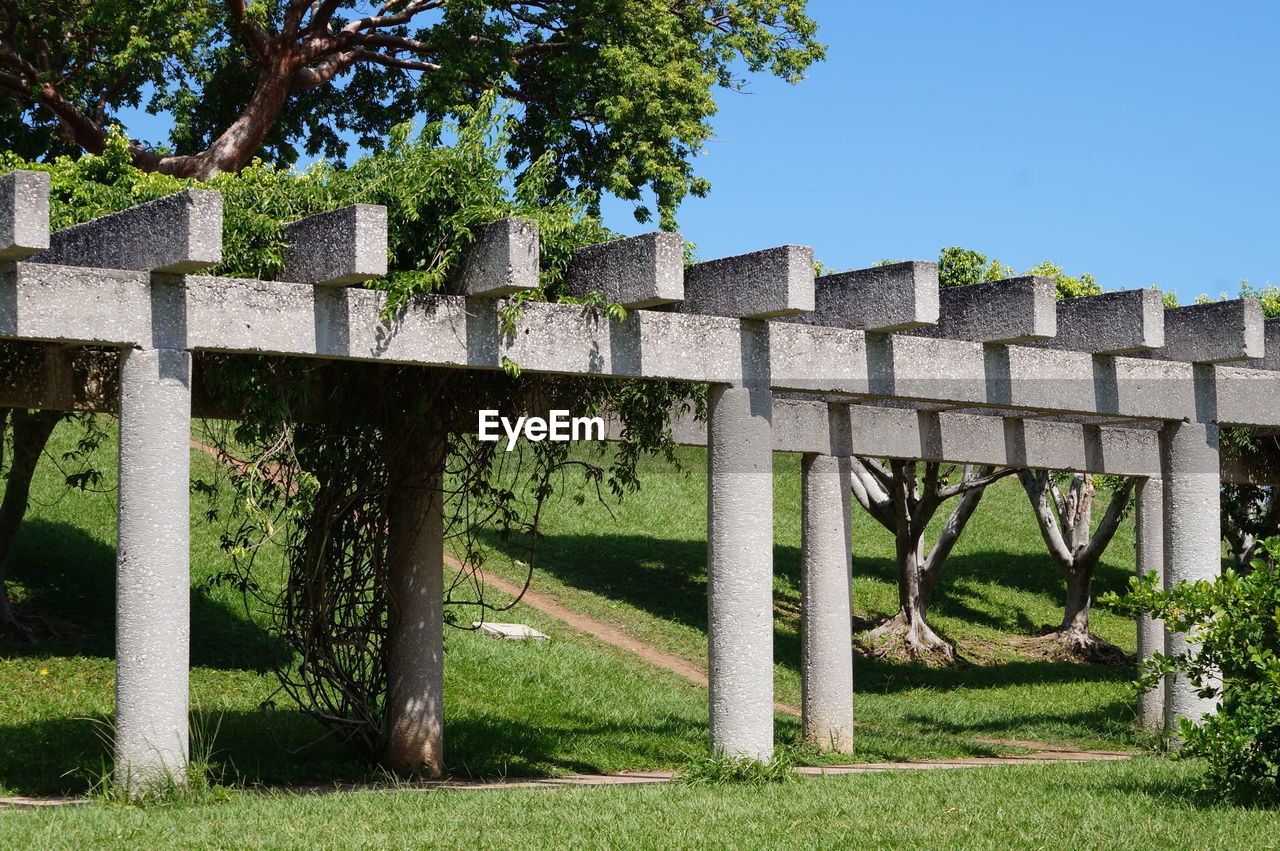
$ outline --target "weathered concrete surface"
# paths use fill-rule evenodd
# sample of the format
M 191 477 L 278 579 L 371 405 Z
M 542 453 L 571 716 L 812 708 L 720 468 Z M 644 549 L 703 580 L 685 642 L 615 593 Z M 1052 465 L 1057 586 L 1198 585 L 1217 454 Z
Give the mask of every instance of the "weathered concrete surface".
M 20 259 L 48 248 L 50 239 L 49 222 L 49 202 L 50 178 L 46 172 L 12 171 L 0 177 L 0 261 Z
M 1219 363 L 1264 358 L 1264 317 L 1258 299 L 1247 298 L 1172 308 L 1165 310 L 1165 345 L 1148 353 L 1152 358 L 1199 363 Z
M 386 763 L 393 770 L 409 772 L 424 771 L 436 777 L 444 771 L 443 671 L 444 527 L 441 499 L 442 453 L 422 447 L 404 447 L 394 464 L 389 523 L 389 602 L 387 726 L 388 736 Z
M 1143 351 L 1164 346 L 1164 309 L 1161 291 L 1149 288 L 1058 300 L 1056 304 L 1057 336 L 1026 343 L 1026 345 L 1075 350 L 1099 354 L 1119 354 Z
M 1163 484 L 1159 479 L 1149 478 L 1139 482 L 1136 489 L 1136 571 L 1139 576 L 1156 573 L 1160 586 L 1164 586 L 1164 535 Z M 1166 637 L 1163 622 L 1140 614 L 1137 621 L 1137 653 L 1139 661 L 1147 661 L 1156 651 L 1164 653 Z M 1165 723 L 1165 686 L 1142 691 L 1139 696 L 1137 710 L 1139 725 L 1149 729 L 1161 729 Z
M 773 560 L 771 395 L 767 389 L 714 385 L 709 392 L 708 501 L 708 645 L 710 732 L 714 752 L 768 762 L 773 754 Z
M 802 461 L 802 625 L 802 719 L 804 739 L 822 749 L 842 753 L 853 753 L 853 666 L 851 612 L 851 488 L 849 459 L 817 454 L 804 454 Z
M 188 681 L 190 628 L 189 513 L 190 353 L 176 350 L 127 349 L 121 354 L 119 448 L 119 489 L 116 618 L 115 781 L 131 791 L 169 778 L 184 783 L 188 754 Z
M 1183 581 L 1212 580 L 1219 575 L 1221 555 L 1218 430 L 1217 426 L 1194 422 L 1169 422 L 1161 432 L 1161 452 L 1164 471 L 1163 488 L 1164 510 L 1164 582 L 1167 589 Z M 1165 700 L 1166 730 L 1175 732 L 1178 717 L 1196 721 L 1217 709 L 1217 699 L 1198 697 L 1195 686 L 1181 675 L 1167 679 Z M 1185 634 L 1168 632 L 1164 651 L 1170 656 L 1196 652 L 1196 644 Z
M 450 286 L 451 291 L 471 297 L 493 298 L 539 287 L 540 243 L 536 222 L 529 219 L 513 217 L 486 224 L 474 229 L 475 241 L 468 253 L 459 280 Z
M 913 335 L 988 343 L 1010 343 L 1054 337 L 1056 330 L 1056 310 L 1055 287 L 1053 280 L 1042 276 L 1025 276 L 1004 280 L 944 288 L 939 292 L 940 314 L 937 324 L 909 331 Z
M 1264 319 L 1264 353 L 1262 357 L 1238 362 L 1238 366 L 1257 369 L 1280 370 L 1280 317 L 1272 317 Z
M 937 266 L 934 262 L 909 261 L 819 277 L 815 279 L 815 306 L 813 312 L 798 314 L 790 321 L 883 333 L 907 330 L 933 324 L 939 320 L 940 305 Z
M 814 272 L 812 247 L 785 245 L 775 248 L 701 263 L 684 270 L 685 299 L 675 307 L 681 313 L 756 319 L 779 317 L 814 310 Z
M 286 248 L 284 268 L 277 278 L 282 281 L 304 283 L 319 286 L 348 286 L 386 275 L 387 269 L 387 209 L 380 205 L 356 204 L 311 216 L 285 225 Z
M 0 264 L 0 338 L 128 345 L 173 339 L 195 349 L 500 369 L 503 356 L 520 364 L 523 371 L 729 383 L 766 376 L 775 390 L 830 393 L 1046 412 L 1096 414 L 1130 418 L 1178 419 L 1198 416 L 1197 392 L 1213 394 L 1214 419 L 1222 424 L 1280 426 L 1276 371 L 1214 366 L 1215 379 L 1199 389 L 1192 363 L 892 334 L 880 335 L 853 330 L 779 322 L 753 323 L 726 317 L 637 310 L 617 324 L 575 304 L 525 304 L 518 335 L 500 335 L 495 301 L 448 296 L 417 297 L 390 325 L 381 321 L 386 294 L 354 287 L 327 291 L 299 284 L 187 276 L 181 283 L 183 294 L 153 308 L 146 275 L 21 262 Z
M 207 190 L 190 189 L 53 233 L 48 250 L 32 256 L 32 262 L 124 270 L 187 273 L 198 271 L 220 261 L 222 252 L 222 199 L 219 193 Z
M 567 281 L 571 295 L 581 298 L 592 292 L 599 292 L 609 301 L 630 309 L 646 308 L 681 301 L 684 297 L 684 239 L 679 233 L 655 232 L 584 247 L 574 253 L 567 275 Z

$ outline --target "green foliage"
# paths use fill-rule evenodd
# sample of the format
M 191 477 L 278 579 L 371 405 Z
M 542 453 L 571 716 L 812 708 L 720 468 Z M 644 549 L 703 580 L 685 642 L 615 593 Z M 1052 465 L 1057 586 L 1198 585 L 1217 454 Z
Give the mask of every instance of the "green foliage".
M 343 160 L 352 137 L 365 150 L 381 151 L 397 125 L 420 115 L 430 122 L 466 116 L 486 92 L 500 91 L 522 105 L 506 156 L 508 166 L 532 169 L 548 162 L 548 199 L 567 189 L 612 193 L 635 202 L 638 220 L 652 218 L 641 198 L 651 193 L 664 227 L 674 226 L 674 209 L 687 194 L 705 195 L 710 185 L 694 173 L 693 163 L 711 133 L 715 87 L 742 88 L 744 73 L 767 73 L 795 83 L 825 54 L 803 0 L 744 0 L 710 4 L 697 0 L 553 0 L 538 3 L 468 0 L 423 4 L 388 3 L 382 11 L 405 18 L 377 26 L 351 27 L 378 8 L 348 0 L 325 4 L 280 0 L 247 3 L 242 25 L 232 16 L 236 4 L 205 0 L 196 3 L 63 0 L 53 3 L 17 0 L 0 23 L 0 33 L 15 62 L 39 64 L 64 103 L 26 87 L 11 73 L 0 79 L 0 138 L 15 140 L 16 153 L 31 160 L 76 150 L 57 130 L 76 126 L 77 142 L 95 154 L 101 129 L 118 120 L 122 108 L 142 106 L 173 121 L 169 139 L 145 142 L 136 150 L 187 156 L 208 150 L 246 111 L 265 82 L 287 89 L 278 113 L 266 116 L 268 126 L 257 152 L 266 162 L 289 166 L 303 154 Z M 314 57 L 305 68 L 286 64 L 305 54 Z M 350 39 L 368 35 L 380 40 L 355 47 Z M 308 70 L 321 75 L 313 81 L 295 75 Z M 407 72 L 404 62 L 428 64 Z
M 1191 633 L 1201 649 L 1169 658 L 1158 652 L 1143 669 L 1140 687 L 1155 687 L 1163 677 L 1177 674 L 1187 677 L 1203 696 L 1222 695 L 1220 708 L 1197 725 L 1181 718 L 1179 732 L 1185 743 L 1180 754 L 1208 760 L 1208 779 L 1214 791 L 1246 804 L 1275 806 L 1280 803 L 1280 568 L 1275 563 L 1280 554 L 1280 538 L 1272 538 L 1264 544 L 1269 557 L 1255 560 L 1252 571 L 1244 576 L 1228 569 L 1214 582 L 1181 583 L 1168 591 L 1157 587 L 1155 573 L 1132 580 L 1130 591 L 1122 597 L 1107 595 L 1107 601 L 1126 612 L 1144 612 L 1163 621 L 1173 631 Z
M 941 287 L 952 287 L 1003 279 L 1014 275 L 1013 269 L 995 260 L 988 260 L 987 256 L 975 251 L 958 247 L 946 247 L 941 250 L 938 263 L 939 283 Z
M 1269 318 L 1280 317 L 1280 287 L 1269 283 L 1262 285 L 1252 285 L 1247 281 L 1241 281 L 1240 298 L 1257 298 L 1260 302 L 1264 315 Z
M 1052 278 L 1055 283 L 1057 298 L 1072 298 L 1098 294 L 1103 291 L 1092 275 L 1088 274 L 1076 277 L 1066 275 L 1061 267 L 1048 261 L 1045 261 L 1027 270 L 1026 274 L 1043 276 Z

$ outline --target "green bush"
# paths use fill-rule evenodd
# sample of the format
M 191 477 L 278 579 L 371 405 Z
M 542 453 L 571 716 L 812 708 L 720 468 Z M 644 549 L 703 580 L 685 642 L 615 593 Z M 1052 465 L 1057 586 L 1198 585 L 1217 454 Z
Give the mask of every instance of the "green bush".
M 1280 538 L 1270 538 L 1264 545 L 1265 556 L 1255 560 L 1247 576 L 1228 569 L 1214 582 L 1181 583 L 1168 591 L 1157 588 L 1154 574 L 1133 580 L 1128 594 L 1110 602 L 1130 612 L 1144 612 L 1165 622 L 1170 630 L 1190 633 L 1201 644 L 1198 652 L 1169 657 L 1158 653 L 1144 665 L 1140 687 L 1153 687 L 1166 675 L 1181 674 L 1197 686 L 1202 696 L 1221 695 L 1220 709 L 1197 725 L 1180 718 L 1181 755 L 1205 758 L 1209 766 L 1207 779 L 1212 790 L 1242 803 L 1265 806 L 1280 805 L 1280 569 L 1276 567 L 1280 551 Z

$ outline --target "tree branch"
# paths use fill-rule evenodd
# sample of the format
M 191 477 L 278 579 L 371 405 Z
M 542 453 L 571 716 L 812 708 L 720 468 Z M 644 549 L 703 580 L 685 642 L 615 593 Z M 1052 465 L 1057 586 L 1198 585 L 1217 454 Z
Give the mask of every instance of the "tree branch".
M 1077 560 L 1087 563 L 1098 560 L 1118 529 L 1136 484 L 1136 480 L 1131 478 L 1125 481 L 1124 485 L 1113 492 L 1103 517 L 1100 521 L 1097 528 L 1077 555 Z
M 1041 536 L 1051 556 L 1063 572 L 1067 572 L 1074 566 L 1074 556 L 1063 538 L 1059 523 L 1050 506 L 1048 495 L 1050 473 L 1042 470 L 1018 470 L 1018 476 L 1033 508 Z
M 268 35 L 261 25 L 255 21 L 249 20 L 246 16 L 246 6 L 244 0 L 226 0 L 226 4 L 230 18 L 241 36 L 250 48 L 254 55 L 260 59 L 265 59 L 268 51 Z

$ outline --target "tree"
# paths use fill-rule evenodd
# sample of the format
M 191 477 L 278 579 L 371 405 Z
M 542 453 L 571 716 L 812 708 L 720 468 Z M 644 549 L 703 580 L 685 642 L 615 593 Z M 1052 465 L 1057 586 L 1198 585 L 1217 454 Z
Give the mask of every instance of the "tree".
M 981 498 L 987 485 L 1016 471 L 966 467 L 959 482 L 950 482 L 957 469 L 929 461 L 921 465 L 899 461 L 880 461 L 854 458 L 854 494 L 860 504 L 895 536 L 899 592 L 899 612 L 863 636 L 880 652 L 904 652 L 907 656 L 946 663 L 955 660 L 955 648 L 941 638 L 926 624 L 927 605 L 943 566 Z M 945 288 L 1005 279 L 1014 276 L 1014 269 L 977 251 L 954 246 L 941 249 L 938 264 L 939 286 Z M 1030 268 L 1026 274 L 1053 277 L 1059 298 L 1093 294 L 1102 291 L 1092 276 L 1070 277 L 1059 267 L 1047 261 Z M 932 547 L 925 553 L 926 527 L 943 503 L 954 497 L 960 497 Z M 1092 495 L 1092 480 L 1086 476 L 1081 484 Z
M 1016 471 L 1011 469 L 997 470 L 991 467 L 965 467 L 959 481 L 952 482 L 956 466 L 945 468 L 937 462 L 918 463 L 898 460 L 882 462 L 869 458 L 853 458 L 853 492 L 860 505 L 895 536 L 900 610 L 893 616 L 861 637 L 876 652 L 890 656 L 903 651 L 909 658 L 944 663 L 955 662 L 955 647 L 938 636 L 926 622 L 927 606 L 943 566 L 980 501 L 985 486 Z M 944 503 L 954 497 L 960 498 L 926 554 L 926 527 Z
M 1070 656 L 1090 661 L 1121 663 L 1124 658 L 1122 650 L 1089 633 L 1089 623 L 1092 601 L 1092 582 L 1097 564 L 1119 527 L 1132 496 L 1136 481 L 1131 478 L 1103 477 L 1112 491 L 1107 507 L 1095 530 L 1091 525 L 1096 492 L 1095 477 L 1088 473 L 1061 474 L 1046 470 L 1020 470 L 1018 476 L 1033 507 L 1041 535 L 1066 584 L 1064 616 L 1059 626 L 1046 632 L 1045 639 L 1059 646 Z
M 292 164 L 300 152 L 339 159 L 346 155 L 350 135 L 365 149 L 379 150 L 392 126 L 419 114 L 431 122 L 475 103 L 483 91 L 496 90 L 522 108 L 508 154 L 512 166 L 550 156 L 557 170 L 551 193 L 570 185 L 638 201 L 648 187 L 666 226 L 685 194 L 704 195 L 709 185 L 692 173 L 691 161 L 710 134 L 714 87 L 741 87 L 741 72 L 767 72 L 794 82 L 825 53 L 803 0 L 488 0 L 387 0 L 377 7 L 343 0 L 216 0 L 146 3 L 111 0 L 6 0 L 0 4 L 0 90 L 8 95 L 0 109 L 0 138 L 21 139 L 16 152 L 29 158 L 78 149 L 102 153 L 121 107 L 142 105 L 174 122 L 167 147 L 133 139 L 129 149 L 135 167 L 196 179 L 242 168 L 255 154 L 275 163 Z

